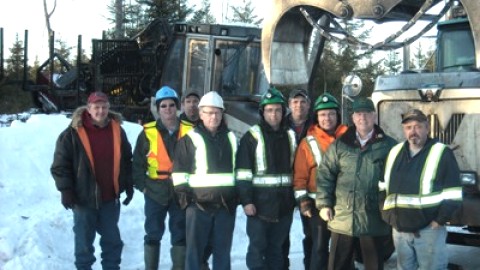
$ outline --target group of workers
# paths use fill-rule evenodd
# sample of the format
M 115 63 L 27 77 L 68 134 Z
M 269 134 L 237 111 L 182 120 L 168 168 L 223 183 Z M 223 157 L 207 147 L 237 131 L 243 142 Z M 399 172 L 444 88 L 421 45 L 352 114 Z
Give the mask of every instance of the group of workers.
M 352 126 L 341 125 L 340 103 L 331 94 L 323 93 L 312 103 L 307 92 L 301 89 L 291 90 L 288 100 L 274 87 L 270 87 L 262 97 L 259 106 L 260 121 L 239 138 L 227 127 L 224 116 L 225 108 L 222 97 L 214 90 L 202 96 L 194 92 L 187 93 L 180 99 L 174 89 L 164 86 L 156 92 L 155 103 L 159 117 L 156 121 L 144 124 L 133 151 L 121 126 L 121 117 L 109 109 L 108 97 L 100 92 L 91 93 L 86 104 L 74 112 L 71 125 L 58 137 L 51 171 L 64 207 L 73 211 L 75 241 L 75 265 L 77 269 L 90 269 L 95 260 L 93 249 L 94 234 L 99 233 L 103 269 L 119 269 L 123 245 L 117 225 L 120 211 L 120 193 L 126 192 L 125 206 L 132 200 L 134 187 L 143 194 L 145 218 L 144 257 L 145 269 L 159 269 L 160 240 L 164 233 L 167 213 L 170 233 L 172 269 L 202 270 L 211 268 L 215 270 L 231 269 L 230 255 L 237 207 L 240 203 L 247 218 L 246 231 L 249 241 L 246 259 L 247 269 L 289 269 L 288 253 L 291 241 L 299 241 L 289 237 L 295 207 L 299 208 L 304 234 L 303 244 L 305 269 L 355 269 L 354 254 L 361 255 L 365 269 L 382 269 L 386 255 L 385 243 L 393 241 L 397 254 L 397 269 L 446 269 L 448 262 L 445 225 L 459 206 L 462 198 L 459 169 L 452 151 L 445 145 L 429 137 L 429 118 L 416 108 L 404 114 L 401 121 L 406 141 L 398 143 L 376 124 L 375 106 L 369 98 L 358 98 L 353 103 Z M 178 117 L 180 106 L 184 112 Z

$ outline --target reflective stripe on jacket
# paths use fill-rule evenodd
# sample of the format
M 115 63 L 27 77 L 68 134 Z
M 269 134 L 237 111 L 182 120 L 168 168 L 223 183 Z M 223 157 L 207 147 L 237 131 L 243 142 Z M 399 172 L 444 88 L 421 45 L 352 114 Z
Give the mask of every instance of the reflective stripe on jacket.
M 191 174 L 183 173 L 175 173 L 173 179 L 174 186 L 177 186 L 188 183 L 190 187 L 208 187 L 231 186 L 235 185 L 234 169 L 231 173 L 207 173 L 209 167 L 205 142 L 201 134 L 200 134 L 194 130 L 186 134 L 191 138 L 192 142 L 196 149 L 195 152 L 195 172 Z M 228 132 L 228 137 L 232 151 L 232 168 L 235 168 L 235 156 L 237 149 L 237 140 L 233 132 Z
M 383 210 L 387 210 L 395 208 L 409 208 L 413 209 L 426 208 L 437 206 L 444 200 L 460 200 L 462 197 L 462 191 L 460 187 L 455 187 L 438 191 L 433 191 L 433 182 L 436 178 L 439 162 L 446 147 L 446 145 L 438 142 L 431 146 L 423 167 L 422 173 L 419 178 L 418 187 L 418 194 L 398 194 L 389 192 L 390 178 L 393 165 L 404 144 L 404 143 L 397 144 L 390 152 L 387 161 L 385 171 L 385 182 L 387 194 Z
M 314 124 L 308 130 L 307 135 L 300 143 L 296 151 L 293 179 L 293 185 L 295 192 L 295 198 L 298 200 L 306 196 L 307 196 L 315 200 L 317 191 L 316 179 L 318 163 L 319 165 L 323 158 L 323 154 L 331 144 L 347 130 L 347 126 L 342 124 L 337 127 L 333 135 L 320 128 L 318 124 Z
M 166 180 L 170 178 L 173 167 L 173 162 L 170 157 L 163 141 L 163 139 L 156 127 L 156 122 L 154 121 L 144 125 L 144 129 L 147 140 L 148 139 L 150 148 L 147 157 L 148 168 L 147 169 L 147 175 L 152 179 Z
M 255 151 L 255 156 L 257 172 L 254 176 L 252 170 L 248 169 L 241 169 L 237 170 L 237 180 L 251 181 L 254 186 L 292 186 L 292 178 L 290 174 L 287 175 L 283 174 L 264 174 L 267 169 L 266 164 L 266 152 L 264 140 L 261 129 L 259 125 L 254 125 L 249 131 L 253 137 L 257 141 L 257 145 Z M 295 132 L 290 129 L 287 132 L 289 140 L 290 154 L 290 163 L 293 167 L 294 155 L 296 148 Z

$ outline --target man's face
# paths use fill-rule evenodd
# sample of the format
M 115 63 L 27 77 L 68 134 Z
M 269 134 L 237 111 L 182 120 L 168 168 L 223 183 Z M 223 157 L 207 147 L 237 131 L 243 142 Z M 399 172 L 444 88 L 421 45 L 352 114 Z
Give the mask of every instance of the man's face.
M 337 126 L 338 120 L 338 115 L 336 110 L 334 109 L 326 109 L 322 110 L 318 110 L 317 113 L 317 118 L 319 127 L 328 133 L 334 131 Z
M 163 99 L 158 106 L 158 113 L 160 118 L 162 122 L 172 120 L 176 118 L 177 116 L 177 110 L 176 105 L 173 99 Z
M 108 115 L 110 104 L 107 102 L 97 102 L 93 103 L 89 103 L 87 106 L 87 110 L 90 115 L 92 119 L 93 124 L 97 125 L 102 126 L 106 123 L 106 120 Z
M 194 95 L 189 95 L 191 96 L 186 97 L 183 102 L 182 104 L 184 112 L 188 119 L 192 121 L 196 121 L 199 117 L 199 111 L 198 107 L 199 99 L 198 97 Z
M 402 125 L 405 138 L 407 139 L 411 147 L 416 148 L 422 148 L 424 145 L 428 137 L 429 132 L 428 123 L 429 122 L 419 122 L 415 120 L 410 120 Z
M 282 120 L 283 112 L 282 105 L 280 104 L 268 104 L 264 106 L 263 112 L 263 116 L 265 120 L 274 130 L 278 129 Z
M 375 122 L 376 113 L 374 112 L 366 112 L 363 111 L 359 112 L 354 112 L 352 116 L 352 119 L 354 124 L 356 128 L 359 133 L 367 133 L 373 130 L 373 129 Z
M 201 108 L 200 109 L 200 118 L 202 121 L 206 129 L 212 132 L 218 131 L 217 130 L 221 123 L 223 115 L 223 113 L 222 109 L 214 107 L 209 106 L 205 106 Z
M 292 117 L 294 120 L 301 119 L 306 119 L 310 108 L 310 104 L 306 98 L 300 95 L 296 96 L 296 97 L 289 99 L 288 105 L 291 112 Z

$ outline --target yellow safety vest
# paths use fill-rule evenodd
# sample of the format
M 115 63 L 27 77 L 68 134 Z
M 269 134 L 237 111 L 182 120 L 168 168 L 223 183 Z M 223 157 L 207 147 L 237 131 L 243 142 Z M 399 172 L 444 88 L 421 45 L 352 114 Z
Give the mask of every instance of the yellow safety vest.
M 173 168 L 173 162 L 169 156 L 168 152 L 163 141 L 163 139 L 156 127 L 156 122 L 154 121 L 144 125 L 144 130 L 147 138 L 149 142 L 150 147 L 149 151 L 147 155 L 147 162 L 148 166 L 147 171 L 148 176 L 152 179 L 165 180 L 170 178 Z M 181 137 L 179 132 L 178 138 Z

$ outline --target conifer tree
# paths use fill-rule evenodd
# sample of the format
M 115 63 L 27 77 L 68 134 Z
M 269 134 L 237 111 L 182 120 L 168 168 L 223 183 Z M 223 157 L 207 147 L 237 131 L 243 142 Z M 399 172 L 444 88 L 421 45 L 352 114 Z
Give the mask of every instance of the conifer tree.
M 10 53 L 10 58 L 6 59 L 7 66 L 6 70 L 6 74 L 10 79 L 15 80 L 21 80 L 23 75 L 24 48 L 21 40 L 19 40 L 18 34 L 17 32 L 15 42 L 13 43 L 12 48 L 9 49 Z
M 202 0 L 201 6 L 199 10 L 195 11 L 192 18 L 189 22 L 195 23 L 199 23 L 212 24 L 216 22 L 215 17 L 212 15 L 210 5 L 210 1 L 208 0 Z
M 231 8 L 233 12 L 233 16 L 231 20 L 229 21 L 233 22 L 237 22 L 256 25 L 256 26 L 260 26 L 263 20 L 264 19 L 259 19 L 257 15 L 254 14 L 254 7 L 252 6 L 252 2 L 249 0 L 242 0 L 241 3 L 237 4 L 238 5 L 231 6 Z

